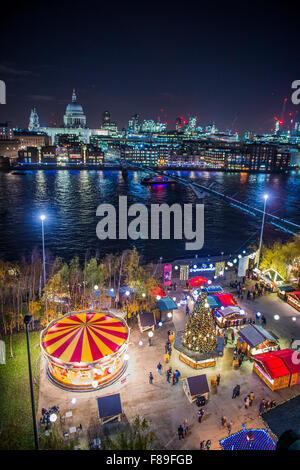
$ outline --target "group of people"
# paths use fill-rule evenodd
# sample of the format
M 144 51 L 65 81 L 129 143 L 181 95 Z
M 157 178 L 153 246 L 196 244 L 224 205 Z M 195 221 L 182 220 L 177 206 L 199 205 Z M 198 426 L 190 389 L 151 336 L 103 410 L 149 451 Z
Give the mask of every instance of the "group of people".
M 255 285 L 253 285 L 251 289 L 247 291 L 247 300 L 255 300 L 255 298 L 260 297 L 265 294 L 269 294 L 273 292 L 273 288 L 262 283 L 257 283 L 256 281 Z
M 254 394 L 252 391 L 251 393 L 247 395 L 244 399 L 244 403 L 245 409 L 248 409 L 249 407 L 250 405 L 251 407 L 254 399 Z
M 167 381 L 168 383 L 172 383 L 172 385 L 174 385 L 179 382 L 179 378 L 181 374 L 180 373 L 178 369 L 176 369 L 173 373 L 171 367 L 166 371 L 166 375 Z
M 58 414 L 59 412 L 59 406 L 52 406 L 52 407 L 48 409 L 42 408 L 41 413 L 42 411 L 42 416 L 40 419 L 40 424 L 45 425 L 45 430 L 47 430 L 51 422 L 50 420 L 50 416 L 53 414 Z
M 211 440 L 206 440 L 208 441 L 203 440 L 201 441 L 200 442 L 200 450 L 210 450 L 211 444 Z
M 261 414 L 265 412 L 265 411 L 269 411 L 269 410 L 277 405 L 275 401 L 274 400 L 270 401 L 266 401 L 265 399 L 262 399 L 259 406 L 259 413 Z
M 186 417 L 183 422 L 183 423 L 180 424 L 178 428 L 178 436 L 179 440 L 183 439 L 187 434 L 188 430 L 188 421 Z

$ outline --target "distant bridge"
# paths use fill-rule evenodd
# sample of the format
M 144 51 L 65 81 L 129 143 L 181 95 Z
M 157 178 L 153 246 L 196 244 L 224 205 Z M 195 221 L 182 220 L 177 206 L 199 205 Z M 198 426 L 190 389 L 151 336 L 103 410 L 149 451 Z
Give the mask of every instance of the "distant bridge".
M 228 196 L 209 187 L 204 186 L 198 183 L 193 182 L 181 177 L 172 175 L 171 178 L 176 181 L 188 187 L 194 191 L 196 197 L 201 198 L 206 194 L 210 194 L 216 198 L 227 202 L 231 206 L 243 212 L 253 216 L 258 217 L 263 215 L 263 210 L 253 207 L 230 196 Z M 265 223 L 269 223 L 278 229 L 291 234 L 300 238 L 300 225 L 266 212 L 265 215 Z M 138 165 L 134 162 L 134 167 L 153 175 L 163 175 L 165 174 L 163 170 L 158 170 L 142 165 Z M 122 162 L 120 162 L 121 166 Z

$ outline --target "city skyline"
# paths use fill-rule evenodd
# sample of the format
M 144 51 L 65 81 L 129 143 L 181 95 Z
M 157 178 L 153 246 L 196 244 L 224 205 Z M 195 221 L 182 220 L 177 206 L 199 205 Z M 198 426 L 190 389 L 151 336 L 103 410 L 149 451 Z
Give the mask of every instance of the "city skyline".
M 101 13 L 93 3 L 82 12 L 65 1 L 55 16 L 46 14 L 52 9 L 49 2 L 38 5 L 34 1 L 31 6 L 18 6 L 18 15 L 7 5 L 1 37 L 8 46 L 2 52 L 0 76 L 7 84 L 7 104 L 0 107 L 0 121 L 11 120 L 15 126 L 27 127 L 30 110 L 35 106 L 38 110 L 41 122 L 45 127 L 51 121 L 59 121 L 68 102 L 71 88 L 76 88 L 88 118 L 87 126 L 98 128 L 103 112 L 108 109 L 120 128 L 126 127 L 130 117 L 138 112 L 143 119 L 156 119 L 161 109 L 166 110 L 169 131 L 174 128 L 177 116 L 197 116 L 204 125 L 215 122 L 220 129 L 252 130 L 256 132 L 269 132 L 274 126 L 274 116 L 280 116 L 284 98 L 288 98 L 285 113 L 298 113 L 297 106 L 291 103 L 291 82 L 299 77 L 296 16 L 286 3 L 285 7 L 276 2 L 254 3 L 251 11 L 243 10 L 234 1 L 225 6 L 203 6 L 179 13 L 164 7 L 147 11 L 147 16 L 142 9 L 119 9 L 113 14 L 107 5 L 101 6 Z M 22 46 L 24 37 L 26 54 Z M 78 27 L 80 14 L 80 34 Z

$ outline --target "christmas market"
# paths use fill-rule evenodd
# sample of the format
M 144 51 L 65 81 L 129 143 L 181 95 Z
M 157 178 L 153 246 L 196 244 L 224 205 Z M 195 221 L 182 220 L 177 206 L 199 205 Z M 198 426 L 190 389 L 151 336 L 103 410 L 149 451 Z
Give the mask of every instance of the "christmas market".
M 114 383 L 125 372 L 127 365 L 127 348 L 129 337 L 129 330 L 125 321 L 111 313 L 104 313 L 88 310 L 77 312 L 71 312 L 49 323 L 46 329 L 41 332 L 40 342 L 42 351 L 47 363 L 47 374 L 51 382 L 64 389 L 72 391 L 91 391 Z

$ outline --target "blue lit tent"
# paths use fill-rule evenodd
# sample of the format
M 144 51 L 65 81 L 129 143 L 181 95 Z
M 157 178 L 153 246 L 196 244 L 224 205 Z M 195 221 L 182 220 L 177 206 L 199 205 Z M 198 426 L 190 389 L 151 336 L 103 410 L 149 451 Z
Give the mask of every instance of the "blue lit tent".
M 266 431 L 265 429 L 245 429 L 233 434 L 226 438 L 220 441 L 220 444 L 224 450 L 276 450 L 276 444 Z

